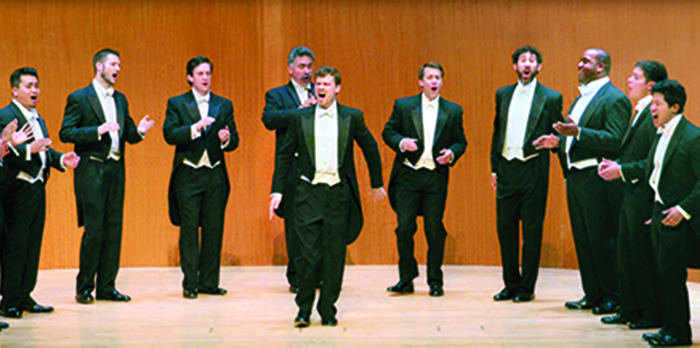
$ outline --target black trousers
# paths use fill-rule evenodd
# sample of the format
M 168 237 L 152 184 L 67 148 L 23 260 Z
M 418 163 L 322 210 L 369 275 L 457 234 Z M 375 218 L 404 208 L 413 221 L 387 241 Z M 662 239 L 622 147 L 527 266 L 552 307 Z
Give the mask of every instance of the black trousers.
M 320 263 L 322 281 L 317 309 L 322 318 L 328 320 L 335 317 L 337 310 L 335 304 L 339 297 L 344 273 L 346 252 L 346 238 L 350 207 L 350 187 L 344 180 L 333 186 L 323 184 L 313 185 L 305 181 L 301 181 L 297 188 L 295 200 L 295 230 L 298 237 L 301 256 L 296 263 L 299 279 L 299 291 L 296 296 L 295 300 L 299 310 L 298 315 L 309 317 L 311 313 L 314 301 L 317 283 L 316 270 Z
M 75 175 L 80 178 L 80 182 L 76 181 L 75 186 L 76 195 L 82 203 L 81 209 L 83 213 L 84 227 L 80 251 L 80 266 L 75 288 L 78 293 L 89 292 L 96 288 L 97 294 L 106 294 L 115 290 L 115 282 L 119 271 L 122 236 L 125 183 L 125 171 L 123 159 L 119 161 L 109 160 L 102 162 L 84 158 L 76 169 Z
M 625 188 L 625 193 L 620 213 L 617 247 L 619 267 L 618 271 L 619 281 L 621 311 L 624 316 L 633 321 L 637 321 L 643 318 L 655 322 L 661 322 L 661 309 L 659 303 L 661 282 L 655 260 L 651 240 L 651 228 L 645 222 L 651 218 L 654 196 L 654 192 L 646 182 L 640 182 L 634 185 L 628 184 Z
M 549 158 L 547 154 L 523 162 L 516 159 L 510 161 L 500 157 L 498 164 L 497 189 L 497 232 L 500 246 L 504 285 L 508 290 L 527 293 L 534 293 L 540 262 L 543 232 L 543 224 L 546 210 L 549 176 Z M 520 226 L 522 222 L 522 274 L 520 268 Z
M 661 282 L 661 301 L 663 328 L 665 332 L 683 340 L 692 338 L 692 332 L 690 324 L 690 311 L 689 296 L 686 283 L 687 277 L 688 251 L 687 247 L 692 230 L 688 222 L 684 220 L 674 227 L 666 226 L 661 223 L 666 215 L 661 212 L 671 207 L 663 207 L 660 203 L 655 203 L 653 209 L 651 232 L 651 238 L 655 256 L 655 260 L 659 271 Z
M 181 219 L 179 245 L 181 267 L 184 277 L 182 284 L 184 289 L 192 291 L 198 287 L 215 288 L 219 286 L 221 257 L 224 226 L 224 219 L 228 194 L 226 190 L 226 177 L 222 166 L 195 169 L 185 165 L 181 165 L 175 174 L 175 182 Z M 201 245 L 200 242 L 200 225 L 201 227 Z
M 284 214 L 284 228 L 285 242 L 288 260 L 287 264 L 286 277 L 290 286 L 294 287 L 298 287 L 297 272 L 296 262 L 300 255 L 298 238 L 294 230 L 295 221 L 294 214 L 294 198 L 296 194 L 296 188 L 299 182 L 300 172 L 298 162 L 294 161 L 290 169 L 285 182 L 285 189 L 283 193 L 283 199 L 281 203 Z
M 607 182 L 598 176 L 597 169 L 593 167 L 582 170 L 574 169 L 570 170 L 566 179 L 567 200 L 574 244 L 577 255 L 583 290 L 587 300 L 595 304 L 604 301 L 619 301 L 617 273 L 617 256 L 616 242 L 619 224 L 619 213 L 622 197 L 622 185 L 619 181 Z
M 27 305 L 31 306 L 37 303 L 31 298 L 31 293 L 36 286 L 45 221 L 46 209 L 45 186 L 44 182 L 38 181 L 32 184 L 23 180 L 15 179 L 10 182 L 10 186 L 5 196 L 4 207 L 5 228 L 2 238 L 2 292 L 3 296 L 2 309 L 17 308 Z
M 427 281 L 429 285 L 444 285 L 442 267 L 444 257 L 445 241 L 447 233 L 442 221 L 444 215 L 447 192 L 448 177 L 444 173 L 423 169 L 416 170 L 403 166 L 399 170 L 397 181 L 396 210 L 398 225 L 395 231 L 399 258 L 399 277 L 402 282 L 410 282 L 419 275 L 417 262 L 414 255 L 414 237 L 417 230 L 417 221 L 418 212 L 422 210 L 425 234 L 428 246 L 427 261 Z

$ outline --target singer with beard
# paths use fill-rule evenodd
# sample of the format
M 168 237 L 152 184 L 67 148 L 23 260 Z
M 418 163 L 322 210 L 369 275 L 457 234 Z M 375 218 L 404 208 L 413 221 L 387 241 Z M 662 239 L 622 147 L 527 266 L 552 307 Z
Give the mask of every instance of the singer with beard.
M 467 142 L 463 127 L 463 111 L 462 107 L 441 97 L 440 92 L 443 84 L 444 70 L 440 64 L 432 62 L 423 65 L 418 72 L 419 84 L 423 93 L 409 97 L 397 99 L 394 104 L 393 111 L 382 133 L 385 142 L 396 154 L 389 182 L 389 197 L 391 205 L 397 216 L 398 225 L 395 231 L 399 258 L 399 282 L 393 286 L 388 287 L 387 291 L 399 294 L 414 293 L 413 281 L 418 275 L 418 265 L 414 255 L 414 236 L 417 230 L 416 220 L 419 215 L 423 216 L 425 234 L 428 246 L 427 267 L 427 282 L 429 286 L 429 295 L 435 297 L 444 296 L 442 266 L 447 233 L 443 221 L 448 189 L 449 170 L 466 151 Z
M 122 237 L 123 213 L 125 186 L 125 143 L 136 144 L 143 140 L 146 133 L 155 125 L 146 114 L 136 127 L 130 115 L 126 96 L 114 89 L 120 70 L 120 54 L 113 49 L 105 48 L 93 55 L 93 68 L 95 77 L 90 85 L 74 92 L 68 96 L 59 137 L 63 143 L 73 143 L 75 152 L 83 159 L 75 170 L 74 187 L 79 227 L 84 227 L 80 251 L 79 271 L 76 281 L 76 302 L 89 305 L 95 301 L 91 291 L 96 290 L 96 300 L 124 302 L 132 300 L 129 296 L 118 292 L 115 284 L 119 268 Z
M 289 83 L 272 89 L 265 93 L 265 104 L 262 116 L 262 121 L 267 129 L 275 132 L 275 144 L 276 154 L 280 151 L 289 121 L 289 114 L 296 110 L 315 105 L 314 85 L 311 81 L 315 56 L 309 48 L 299 45 L 291 50 L 287 59 L 287 68 L 290 78 Z M 286 275 L 291 293 L 298 293 L 299 283 L 297 277 L 296 260 L 299 256 L 299 242 L 293 230 L 294 226 L 294 197 L 300 174 L 298 164 L 294 160 L 287 176 L 281 204 L 275 212 L 278 216 L 284 219 L 284 231 L 288 261 Z
M 536 48 L 531 46 L 524 46 L 515 50 L 512 56 L 513 67 L 518 76 L 518 83 L 498 89 L 496 93 L 496 108 L 490 158 L 493 188 L 496 192 L 497 218 L 497 231 L 500 247 L 505 288 L 493 297 L 495 301 L 511 300 L 515 302 L 528 302 L 534 299 L 534 290 L 537 279 L 540 260 L 544 221 L 547 203 L 550 160 L 549 152 L 544 149 L 536 150 L 532 142 L 542 136 L 554 133 L 553 124 L 563 120 L 562 115 L 563 99 L 560 93 L 544 86 L 536 78 L 542 67 L 542 56 Z M 522 273 L 520 269 L 520 227 L 522 223 Z

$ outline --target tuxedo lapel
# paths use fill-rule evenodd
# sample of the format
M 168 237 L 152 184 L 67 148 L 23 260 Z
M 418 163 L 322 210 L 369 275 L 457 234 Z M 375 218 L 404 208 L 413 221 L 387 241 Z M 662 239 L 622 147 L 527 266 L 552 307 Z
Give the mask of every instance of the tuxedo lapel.
M 505 93 L 500 105 L 499 104 L 500 112 L 500 124 L 504 125 L 502 132 L 503 138 L 505 135 L 505 129 L 507 126 L 508 119 L 510 106 L 515 89 L 515 85 L 511 85 Z
M 315 157 L 315 118 L 314 120 L 315 112 L 315 108 L 309 108 L 307 112 L 303 113 L 300 118 L 303 136 L 305 141 L 305 145 L 309 154 L 310 161 L 314 167 L 316 162 Z
M 186 94 L 185 106 L 192 121 L 196 123 L 200 120 L 201 120 L 201 116 L 199 112 L 199 110 L 196 99 L 195 98 L 191 91 L 190 93 Z
M 292 82 L 291 81 L 287 84 L 287 88 L 286 90 L 289 96 L 294 102 L 295 106 L 298 107 L 302 104 L 301 103 L 298 96 L 296 92 L 296 90 Z
M 220 103 L 216 102 L 213 94 L 211 94 L 210 97 L 209 105 L 208 116 L 213 118 L 216 119 L 220 109 L 221 105 Z
M 439 106 L 438 111 L 435 130 L 433 141 L 433 144 L 429 144 L 432 146 L 437 142 L 440 136 L 443 129 L 444 129 L 448 116 L 449 118 L 449 113 L 446 108 L 443 102 L 443 98 L 440 98 Z M 427 143 L 426 146 L 427 148 Z
M 660 134 L 656 134 L 655 139 L 652 146 L 651 146 L 647 161 L 646 172 L 646 178 L 650 178 L 653 171 L 655 165 L 654 162 L 654 158 L 658 144 L 660 140 L 662 135 Z
M 628 127 L 628 130 L 622 140 L 620 148 L 623 148 L 626 144 L 628 139 L 631 139 L 633 135 L 641 126 L 644 122 L 644 121 L 648 116 L 649 110 L 649 106 L 648 106 L 644 109 L 643 109 L 638 118 L 636 123 L 633 124 L 635 125 L 630 125 L 630 127 Z M 633 117 L 630 122 L 634 121 Z
M 529 138 L 533 132 L 539 120 L 546 102 L 546 97 L 544 94 L 544 90 L 540 84 L 538 83 L 536 87 L 531 105 L 530 113 L 528 118 L 527 125 L 525 133 L 523 140 L 524 141 L 523 148 L 527 143 Z
M 411 113 L 411 117 L 415 127 L 419 143 L 424 143 L 424 134 L 422 116 L 421 99 L 420 95 L 415 99 L 416 101 L 413 106 Z
M 597 108 L 606 93 L 610 83 L 606 83 L 603 87 L 600 88 L 596 94 L 590 101 L 586 108 L 578 123 L 579 126 L 585 126 L 588 122 Z
M 124 120 L 125 120 L 124 113 L 125 107 L 122 102 L 122 98 L 124 97 L 119 96 L 118 98 L 116 93 L 115 91 L 114 98 L 115 106 L 116 110 L 117 122 L 118 123 L 120 127 L 118 131 L 119 139 L 122 139 L 124 130 L 125 129 Z
M 344 106 L 343 108 L 339 103 L 337 108 L 338 112 L 338 167 L 340 168 L 342 164 L 347 147 L 349 134 L 351 123 L 351 117 L 345 111 Z
M 105 115 L 102 106 L 95 90 L 94 86 L 91 84 L 88 89 L 87 97 L 88 103 L 97 117 L 101 124 L 105 123 L 106 121 Z
M 683 117 L 679 122 L 676 129 L 674 130 L 673 135 L 669 141 L 663 160 L 662 169 L 666 168 L 667 163 L 671 157 L 672 157 L 682 138 L 684 138 L 683 134 L 685 131 L 687 124 L 687 122 Z M 664 173 L 662 170 L 661 177 Z

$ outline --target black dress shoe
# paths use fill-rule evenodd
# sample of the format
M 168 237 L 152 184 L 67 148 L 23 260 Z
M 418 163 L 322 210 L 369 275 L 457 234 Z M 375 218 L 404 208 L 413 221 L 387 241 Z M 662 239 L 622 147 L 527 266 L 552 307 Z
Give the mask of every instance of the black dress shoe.
M 648 343 L 652 346 L 687 346 L 692 345 L 692 341 L 689 339 L 682 339 L 666 334 L 649 339 Z
M 513 302 L 519 303 L 522 302 L 531 302 L 535 297 L 533 293 L 529 293 L 521 292 L 516 294 L 513 298 Z
M 196 290 L 191 290 L 183 289 L 183 297 L 187 299 L 196 299 L 198 296 L 198 294 Z
M 131 300 L 130 296 L 123 294 L 120 293 L 116 290 L 111 291 L 113 292 L 103 294 L 97 293 L 97 300 L 111 301 L 116 302 L 127 302 Z
M 629 320 L 623 315 L 619 313 L 618 313 L 613 316 L 608 316 L 601 318 L 601 322 L 605 324 L 625 324 L 629 323 Z
M 75 298 L 78 303 L 85 304 L 92 304 L 95 300 L 93 296 L 90 292 L 84 292 L 76 294 Z
M 19 319 L 22 318 L 23 312 L 18 308 L 9 308 L 2 310 L 2 316 L 9 318 Z
M 299 292 L 299 287 L 297 286 L 290 285 L 289 287 L 289 291 L 290 293 L 294 293 L 295 294 Z
M 5 329 L 9 328 L 9 324 L 4 322 L 0 322 L 0 331 L 1 329 Z
M 503 288 L 500 292 L 493 296 L 493 300 L 496 301 L 502 301 L 511 300 L 513 299 L 515 295 L 515 291 L 512 291 L 507 288 Z
M 642 339 L 647 342 L 653 339 L 661 337 L 665 335 L 665 333 L 663 329 L 662 329 L 655 333 L 645 333 L 642 335 Z
M 585 297 L 578 301 L 569 301 L 565 303 L 565 307 L 568 309 L 575 310 L 584 310 L 593 308 L 593 306 Z
M 619 303 L 612 301 L 608 301 L 596 306 L 592 309 L 592 313 L 595 315 L 613 314 L 619 311 L 620 307 Z
M 632 330 L 638 330 L 647 329 L 660 328 L 664 325 L 660 322 L 656 321 L 652 321 L 645 319 L 641 319 L 639 320 L 630 322 L 628 327 Z
M 414 286 L 412 282 L 405 283 L 401 281 L 399 281 L 396 285 L 388 287 L 387 291 L 399 294 L 407 294 L 414 293 Z
M 51 306 L 44 306 L 37 304 L 33 304 L 35 305 L 25 305 L 21 307 L 21 310 L 26 311 L 32 313 L 49 313 L 54 311 L 54 308 Z
M 434 297 L 440 297 L 444 295 L 444 291 L 442 285 L 431 285 L 430 287 L 429 296 Z
M 297 316 L 294 320 L 294 326 L 297 328 L 305 328 L 310 326 L 310 321 L 308 316 Z
M 336 318 L 332 318 L 330 319 L 322 319 L 322 325 L 325 326 L 330 326 L 334 327 L 338 325 L 338 321 Z
M 202 287 L 198 289 L 198 292 L 202 294 L 215 295 L 225 295 L 228 291 L 224 289 L 219 287 L 212 288 Z

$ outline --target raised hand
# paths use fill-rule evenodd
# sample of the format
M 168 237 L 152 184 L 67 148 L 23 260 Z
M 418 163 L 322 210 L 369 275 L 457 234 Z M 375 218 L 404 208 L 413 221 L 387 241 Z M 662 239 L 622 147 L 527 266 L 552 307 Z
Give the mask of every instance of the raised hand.
M 230 136 L 230 132 L 228 126 L 225 126 L 225 128 L 220 130 L 218 133 L 218 135 L 222 143 L 224 143 L 228 142 Z
M 47 138 L 43 138 L 41 139 L 37 139 L 30 144 L 30 151 L 33 155 L 33 153 L 37 153 L 43 151 L 47 151 L 49 146 L 51 145 L 51 140 Z
M 149 119 L 149 115 L 145 115 L 139 123 L 139 124 L 137 128 L 139 133 L 141 134 L 145 134 L 155 125 L 155 121 L 153 121 Z
M 74 168 L 78 166 L 80 159 L 80 158 L 75 152 L 71 152 L 66 154 L 63 156 L 63 165 L 67 167 Z

